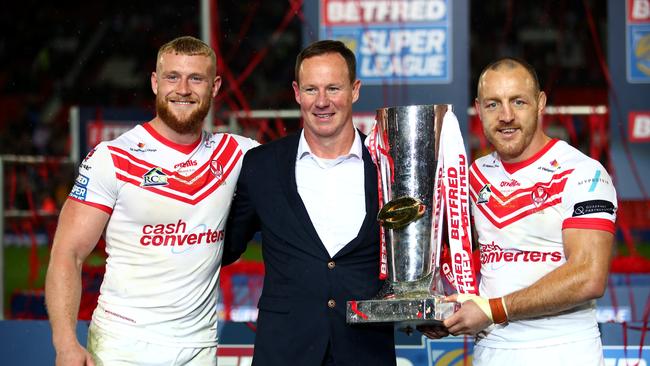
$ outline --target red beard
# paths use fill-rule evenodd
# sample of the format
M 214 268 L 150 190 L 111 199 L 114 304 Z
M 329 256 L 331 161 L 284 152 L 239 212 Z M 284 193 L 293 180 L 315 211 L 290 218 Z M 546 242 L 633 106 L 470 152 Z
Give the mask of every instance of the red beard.
M 156 113 L 165 124 L 177 133 L 183 134 L 193 133 L 202 130 L 203 122 L 210 109 L 211 100 L 207 100 L 207 102 L 201 102 L 198 108 L 192 112 L 185 118 L 179 119 L 169 108 L 165 97 L 156 97 Z

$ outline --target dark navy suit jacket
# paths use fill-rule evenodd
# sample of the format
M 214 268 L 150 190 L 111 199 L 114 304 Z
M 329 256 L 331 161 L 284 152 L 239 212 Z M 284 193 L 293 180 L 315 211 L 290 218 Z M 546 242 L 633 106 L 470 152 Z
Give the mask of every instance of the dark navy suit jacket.
M 327 352 L 328 346 L 337 366 L 352 365 L 395 365 L 394 331 L 391 325 L 347 325 L 345 318 L 346 301 L 374 298 L 384 283 L 378 279 L 379 267 L 379 227 L 376 219 L 378 202 L 376 169 L 367 150 L 363 147 L 366 201 L 366 216 L 358 235 L 332 258 L 319 238 L 297 190 L 295 175 L 295 168 L 299 137 L 298 133 L 249 150 L 245 155 L 227 228 L 224 252 L 224 265 L 234 261 L 245 249 L 248 242 L 257 231 L 261 231 L 265 273 L 263 289 L 258 305 L 259 310 L 253 364 L 257 366 L 266 365 L 293 365 L 320 366 Z

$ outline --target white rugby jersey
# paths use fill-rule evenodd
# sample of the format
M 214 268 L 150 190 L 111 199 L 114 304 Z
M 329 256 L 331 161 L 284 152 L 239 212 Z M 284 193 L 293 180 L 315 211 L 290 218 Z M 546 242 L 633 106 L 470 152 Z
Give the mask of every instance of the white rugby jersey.
M 234 135 L 204 133 L 194 145 L 179 145 L 164 138 L 147 123 L 135 127 L 114 140 L 101 143 L 89 153 L 82 163 L 70 197 L 111 214 L 105 232 L 107 257 L 106 270 L 97 306 L 93 314 L 92 322 L 103 331 L 160 344 L 203 347 L 216 345 L 218 283 L 225 227 L 244 152 L 258 144 L 254 140 Z
M 480 294 L 485 298 L 500 297 L 529 286 L 546 274 L 566 262 L 563 246 L 562 233 L 563 228 L 579 228 L 603 230 L 614 232 L 615 213 L 617 204 L 616 193 L 611 178 L 601 164 L 561 140 L 552 140 L 538 153 L 526 161 L 510 164 L 502 162 L 496 153 L 477 159 L 470 168 L 470 191 L 474 221 L 480 246 L 481 262 Z M 487 335 L 477 337 L 478 344 L 486 347 L 509 348 L 536 347 L 590 338 L 599 337 L 595 314 L 595 300 L 558 315 L 511 322 L 506 326 L 494 325 L 487 329 Z

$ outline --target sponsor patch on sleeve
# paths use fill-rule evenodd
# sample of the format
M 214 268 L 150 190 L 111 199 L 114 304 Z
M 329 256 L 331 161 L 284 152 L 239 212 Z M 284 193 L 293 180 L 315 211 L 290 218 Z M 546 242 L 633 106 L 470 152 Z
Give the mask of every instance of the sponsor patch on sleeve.
M 76 179 L 73 187 L 69 195 L 71 197 L 84 201 L 86 200 L 87 187 L 89 180 L 89 178 L 81 174 L 79 174 Z
M 615 211 L 615 207 L 613 203 L 609 201 L 603 200 L 590 200 L 577 203 L 574 206 L 573 217 L 597 213 L 607 213 L 613 215 Z

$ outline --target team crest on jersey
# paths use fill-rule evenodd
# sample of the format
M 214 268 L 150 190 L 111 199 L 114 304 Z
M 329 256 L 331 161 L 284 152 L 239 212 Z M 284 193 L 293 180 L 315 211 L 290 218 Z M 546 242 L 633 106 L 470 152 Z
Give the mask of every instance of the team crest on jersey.
M 483 204 L 489 202 L 490 197 L 492 192 L 490 187 L 491 185 L 489 184 L 485 184 L 481 189 L 478 194 L 477 204 Z
M 216 160 L 212 160 L 210 164 L 210 168 L 212 173 L 214 174 L 217 179 L 217 180 L 221 180 L 223 176 L 223 168 L 221 164 Z
M 533 190 L 531 194 L 532 200 L 536 207 L 538 207 L 542 205 L 547 200 L 549 196 L 545 188 L 541 186 L 536 186 Z
M 142 176 L 143 180 L 141 184 L 142 187 L 168 185 L 168 179 L 167 175 L 163 172 L 162 168 L 156 167 L 151 169 L 146 173 Z

